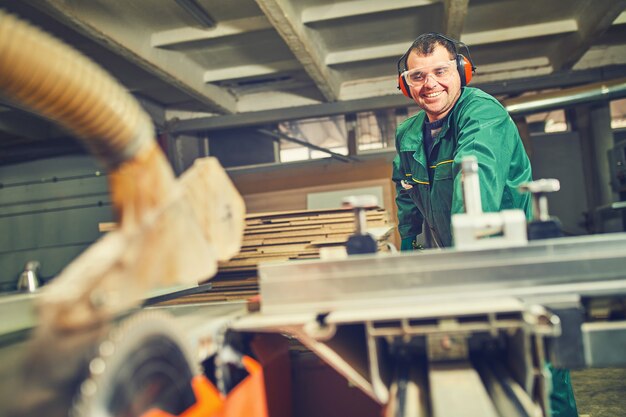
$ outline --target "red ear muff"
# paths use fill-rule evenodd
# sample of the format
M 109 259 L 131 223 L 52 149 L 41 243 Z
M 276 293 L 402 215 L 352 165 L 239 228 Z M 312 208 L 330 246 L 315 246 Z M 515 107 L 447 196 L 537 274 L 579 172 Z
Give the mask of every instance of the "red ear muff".
M 471 62 L 464 56 L 458 53 L 456 62 L 457 66 L 457 70 L 459 73 L 461 82 L 461 86 L 465 86 L 470 83 L 473 73 L 474 68 Z
M 412 98 L 410 87 L 406 82 L 406 81 L 402 75 L 403 74 L 399 74 L 398 79 L 398 88 L 402 93 L 405 97 Z

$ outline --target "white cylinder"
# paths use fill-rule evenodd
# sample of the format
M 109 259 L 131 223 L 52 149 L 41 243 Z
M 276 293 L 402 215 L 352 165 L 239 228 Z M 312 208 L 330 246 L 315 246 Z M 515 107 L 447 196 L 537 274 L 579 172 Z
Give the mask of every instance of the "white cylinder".
M 481 214 L 482 210 L 479 179 L 478 166 L 477 158 L 474 155 L 463 157 L 461 165 L 463 196 L 464 200 L 465 212 L 470 215 Z

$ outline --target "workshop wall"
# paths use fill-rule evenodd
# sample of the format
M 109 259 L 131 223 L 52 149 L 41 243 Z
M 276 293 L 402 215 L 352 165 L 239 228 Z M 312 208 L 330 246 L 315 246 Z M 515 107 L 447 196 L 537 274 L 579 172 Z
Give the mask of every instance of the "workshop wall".
M 530 136 L 532 151 L 530 156 L 533 173 L 533 179 L 550 178 L 557 178 L 562 186 L 559 192 L 548 194 L 549 212 L 560 219 L 565 235 L 582 235 L 588 233 L 585 224 L 585 214 L 588 210 L 588 206 L 583 171 L 583 162 L 579 136 L 577 132 L 563 132 L 561 133 L 535 134 Z
M 27 261 L 36 260 L 41 264 L 40 277 L 49 279 L 56 274 L 102 234 L 98 230 L 98 223 L 112 221 L 112 215 L 106 178 L 93 158 L 86 156 L 76 156 L 50 159 L 0 167 L 0 281 L 0 291 L 14 291 L 20 273 Z
M 341 189 L 349 189 L 363 187 L 369 184 L 383 185 L 386 191 L 384 204 L 386 208 L 392 207 L 395 191 L 391 192 L 392 188 L 391 177 L 391 162 L 394 156 L 394 151 L 364 156 L 359 156 L 360 161 L 347 163 L 328 158 L 303 162 L 284 164 L 276 166 L 229 170 L 229 174 L 235 185 L 246 201 L 248 212 L 259 212 L 306 209 L 306 195 L 310 192 L 331 191 Z

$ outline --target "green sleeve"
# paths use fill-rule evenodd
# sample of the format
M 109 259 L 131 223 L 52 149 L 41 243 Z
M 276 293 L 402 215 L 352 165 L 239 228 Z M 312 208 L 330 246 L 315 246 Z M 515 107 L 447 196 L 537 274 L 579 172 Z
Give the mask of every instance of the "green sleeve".
M 454 187 L 451 212 L 455 214 L 464 212 L 460 168 L 463 157 L 469 155 L 476 155 L 479 166 L 480 190 L 483 212 L 495 212 L 500 210 L 504 190 L 507 185 L 508 174 L 514 155 L 514 150 L 521 142 L 516 126 L 506 111 L 496 102 L 486 99 L 480 99 L 463 107 L 457 122 L 457 144 L 454 156 Z
M 401 180 L 406 178 L 404 171 L 401 166 L 399 155 L 396 156 L 393 161 L 393 166 L 392 179 L 395 184 L 396 192 L 396 200 L 398 223 L 398 229 L 401 239 L 414 238 L 422 232 L 422 227 L 423 219 L 421 214 L 411 199 L 408 191 L 401 186 Z

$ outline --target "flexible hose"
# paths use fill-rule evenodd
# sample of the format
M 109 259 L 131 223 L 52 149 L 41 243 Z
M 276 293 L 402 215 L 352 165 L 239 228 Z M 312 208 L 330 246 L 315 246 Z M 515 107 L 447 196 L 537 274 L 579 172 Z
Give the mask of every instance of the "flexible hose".
M 38 113 L 59 123 L 79 137 L 104 165 L 111 169 L 141 153 L 149 151 L 155 144 L 152 124 L 150 119 L 133 97 L 128 94 L 119 83 L 90 60 L 58 40 L 29 24 L 0 10 L 0 90 L 10 99 L 22 104 Z

